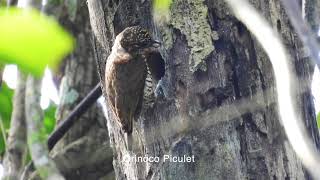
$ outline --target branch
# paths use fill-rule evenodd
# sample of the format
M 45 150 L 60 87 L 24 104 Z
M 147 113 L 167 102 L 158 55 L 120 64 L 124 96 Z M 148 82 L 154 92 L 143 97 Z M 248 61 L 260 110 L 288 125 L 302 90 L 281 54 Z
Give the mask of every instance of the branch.
M 44 132 L 43 125 L 43 112 L 40 106 L 41 88 L 41 80 L 35 78 L 30 75 L 27 80 L 26 91 L 25 104 L 25 108 L 27 124 L 27 134 L 28 144 L 30 151 L 32 159 L 36 168 L 42 179 L 47 179 L 64 180 L 64 178 L 59 172 L 53 161 L 49 157 L 49 153 L 48 149 L 46 145 L 46 136 Z
M 54 146 L 64 135 L 73 125 L 79 117 L 87 111 L 97 100 L 100 97 L 102 93 L 100 83 L 95 86 L 95 87 L 71 112 L 66 118 L 66 119 L 61 122 L 56 129 L 50 136 L 48 139 L 48 147 L 50 151 Z
M 302 122 L 299 111 L 297 112 L 298 108 L 295 108 L 294 102 L 292 101 L 292 97 L 295 97 L 294 84 L 297 80 L 291 72 L 293 72 L 286 51 L 281 42 L 278 36 L 268 24 L 251 5 L 250 6 L 246 0 L 226 0 L 226 1 L 234 12 L 235 16 L 242 21 L 257 39 L 264 49 L 269 57 L 272 64 L 275 75 L 275 79 L 277 88 L 279 109 L 280 118 L 284 127 L 284 129 L 287 135 L 288 139 L 296 153 L 304 165 L 309 171 L 315 179 L 320 178 L 320 158 L 316 148 L 310 139 L 304 134 L 307 134 Z

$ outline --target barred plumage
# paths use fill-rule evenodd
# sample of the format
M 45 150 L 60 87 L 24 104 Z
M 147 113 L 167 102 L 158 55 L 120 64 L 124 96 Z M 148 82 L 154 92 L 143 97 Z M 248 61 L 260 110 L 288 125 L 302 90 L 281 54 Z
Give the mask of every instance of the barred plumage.
M 147 76 L 145 82 L 144 92 L 143 107 L 145 108 L 152 107 L 154 103 L 155 99 L 154 92 L 155 88 L 152 77 L 149 67 L 147 65 Z

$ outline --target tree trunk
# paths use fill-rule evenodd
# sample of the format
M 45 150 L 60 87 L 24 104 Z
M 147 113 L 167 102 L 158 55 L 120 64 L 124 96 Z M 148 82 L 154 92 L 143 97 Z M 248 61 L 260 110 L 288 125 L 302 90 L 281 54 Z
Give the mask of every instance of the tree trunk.
M 27 151 L 27 132 L 25 112 L 25 99 L 26 81 L 27 77 L 23 72 L 18 72 L 17 78 L 17 84 L 13 101 L 14 107 L 11 120 L 10 128 L 6 153 L 4 159 L 3 165 L 5 170 L 4 179 L 11 179 L 13 180 L 18 179 L 19 175 L 21 175 L 25 162 Z
M 113 173 L 112 160 L 112 151 L 109 145 L 109 140 L 102 110 L 96 102 L 85 114 L 80 117 L 75 124 L 58 143 L 54 148 L 51 153 L 54 160 L 66 179 L 75 179 L 79 180 L 96 179 L 109 176 Z M 99 80 L 95 61 L 94 60 L 93 51 L 91 43 L 91 39 L 92 35 L 88 15 L 88 10 L 85 3 L 79 2 L 75 8 L 76 16 L 64 12 L 62 17 L 60 17 L 60 22 L 75 36 L 77 46 L 74 52 L 64 61 L 64 65 L 61 68 L 58 76 L 63 78 L 57 81 L 61 80 L 60 87 L 60 103 L 56 115 L 57 123 L 65 119 L 77 104 L 95 87 Z
M 94 35 L 94 45 L 96 59 L 98 63 L 101 81 L 104 86 L 104 72 L 106 60 L 110 52 L 115 36 L 126 27 L 138 24 L 149 29 L 155 39 L 159 39 L 163 43 L 160 52 L 165 62 L 165 75 L 162 79 L 160 85 L 164 97 L 157 99 L 153 108 L 143 109 L 141 116 L 134 124 L 132 136 L 132 148 L 127 146 L 127 135 L 122 133 L 117 125 L 113 116 L 108 107 L 108 128 L 111 142 L 114 152 L 114 159 L 113 164 L 117 179 L 209 179 L 308 179 L 309 177 L 286 139 L 283 128 L 279 121 L 276 91 L 271 63 L 259 44 L 242 23 L 233 16 L 223 0 L 174 0 L 170 9 L 170 19 L 168 24 L 153 22 L 152 7 L 152 0 L 136 1 L 96 0 L 88 0 L 88 5 L 91 25 Z M 283 8 L 278 0 L 257 0 L 252 3 L 281 35 L 295 65 L 297 75 L 303 83 L 299 85 L 300 94 L 295 98 L 298 102 L 308 129 L 317 146 L 319 146 L 319 135 L 316 127 L 315 116 L 310 89 L 313 67 L 303 52 L 302 45 L 290 25 Z M 178 163 L 163 159 L 165 155 L 194 157 L 194 162 Z M 137 162 L 133 159 L 140 157 L 160 157 L 160 162 Z

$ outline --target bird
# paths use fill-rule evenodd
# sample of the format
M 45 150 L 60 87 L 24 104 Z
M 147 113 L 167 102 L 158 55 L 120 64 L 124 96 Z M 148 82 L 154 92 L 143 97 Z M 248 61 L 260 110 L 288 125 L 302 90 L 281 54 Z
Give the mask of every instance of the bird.
M 140 26 L 132 26 L 126 28 L 116 36 L 110 55 L 107 59 L 105 71 L 106 103 L 111 109 L 113 113 L 124 132 L 131 134 L 132 132 L 133 121 L 139 117 L 143 103 L 145 89 L 150 89 L 145 87 L 145 81 L 151 81 L 147 79 L 148 75 L 147 58 L 151 53 L 156 51 L 160 44 L 161 43 L 153 39 L 147 29 Z

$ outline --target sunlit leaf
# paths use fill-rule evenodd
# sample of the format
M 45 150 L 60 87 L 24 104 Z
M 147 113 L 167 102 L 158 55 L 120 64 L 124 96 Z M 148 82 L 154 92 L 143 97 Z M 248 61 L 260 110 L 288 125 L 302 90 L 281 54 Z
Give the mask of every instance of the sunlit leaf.
M 172 2 L 172 0 L 154 0 L 153 3 L 153 17 L 155 22 L 161 24 L 164 22 L 168 22 L 168 21 L 170 18 L 170 6 Z
M 72 38 L 54 19 L 44 15 L 41 15 L 37 10 L 21 10 L 12 8 L 8 10 L 0 7 L 0 62 L 5 63 L 14 63 L 19 65 L 22 70 L 29 72 L 37 76 L 41 76 L 43 73 L 46 66 L 47 65 L 52 68 L 56 68 L 56 67 L 65 55 L 66 56 L 73 48 L 74 43 Z
M 163 10 L 168 11 L 172 2 L 172 0 L 154 0 L 154 6 L 155 10 Z

